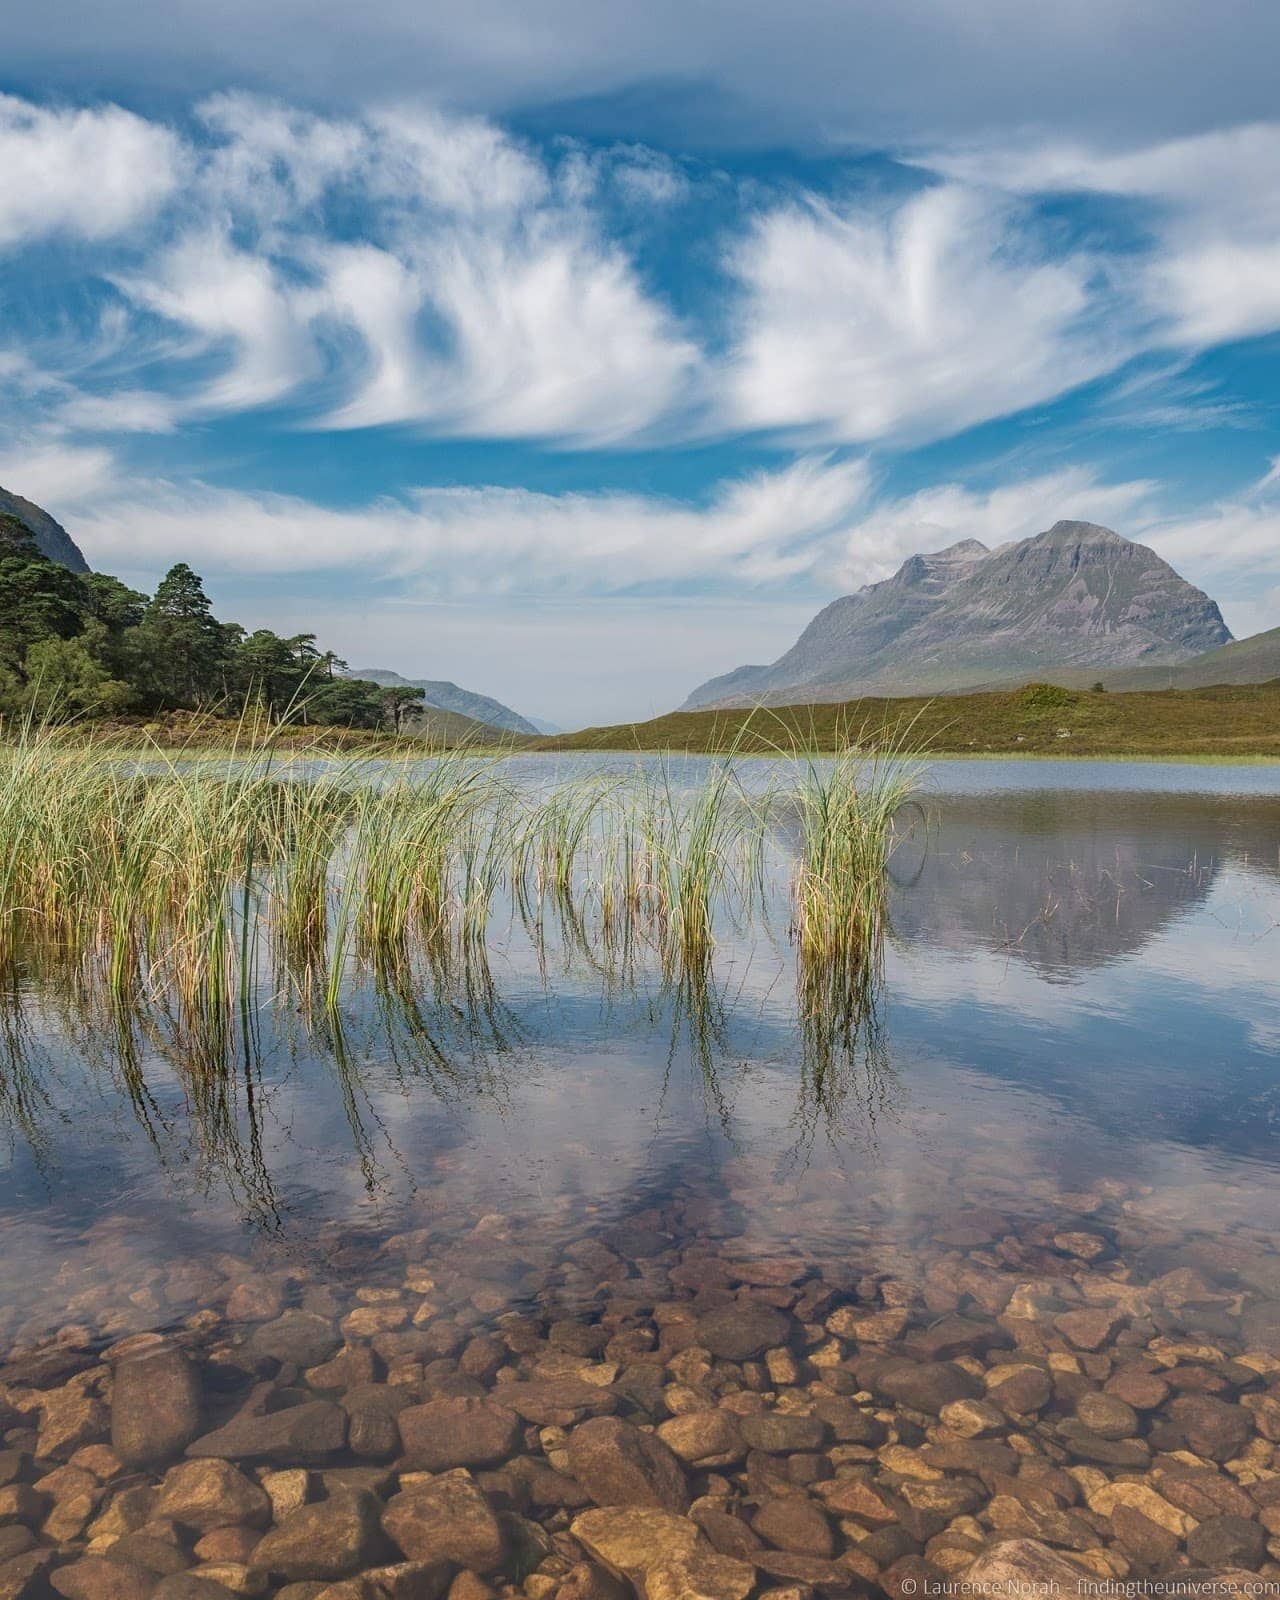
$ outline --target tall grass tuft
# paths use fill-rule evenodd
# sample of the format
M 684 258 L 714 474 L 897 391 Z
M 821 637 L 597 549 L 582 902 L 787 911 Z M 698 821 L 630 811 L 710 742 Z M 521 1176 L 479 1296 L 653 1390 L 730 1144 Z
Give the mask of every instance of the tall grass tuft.
M 816 1070 L 840 1048 L 847 1052 L 857 1031 L 869 1013 L 882 962 L 887 916 L 887 867 L 918 782 L 918 773 L 900 750 L 870 751 L 854 743 L 828 762 L 807 760 L 796 803 L 799 858 L 792 886 L 793 921 L 801 1021 L 811 1033 Z

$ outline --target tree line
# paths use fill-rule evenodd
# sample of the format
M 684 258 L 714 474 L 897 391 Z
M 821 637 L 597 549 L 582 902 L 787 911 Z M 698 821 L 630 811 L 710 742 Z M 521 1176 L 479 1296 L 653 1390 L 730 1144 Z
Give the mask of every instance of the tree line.
M 132 589 L 115 577 L 95 572 L 80 574 L 44 556 L 32 532 L 17 518 L 0 513 L 0 713 L 48 720 L 199 709 L 233 716 L 258 709 L 274 720 L 289 715 L 316 725 L 402 729 L 409 712 L 423 701 L 423 690 L 405 686 L 386 687 L 341 675 L 347 664 L 318 646 L 313 633 L 282 637 L 267 629 L 249 630 L 215 618 L 200 577 L 184 562 L 171 567 L 151 597 Z

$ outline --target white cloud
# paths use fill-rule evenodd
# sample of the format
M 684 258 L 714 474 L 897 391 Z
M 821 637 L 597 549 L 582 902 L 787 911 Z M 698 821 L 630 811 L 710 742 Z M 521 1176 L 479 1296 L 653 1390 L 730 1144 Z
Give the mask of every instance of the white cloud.
M 57 414 L 59 424 L 69 429 L 91 433 L 167 433 L 175 428 L 177 407 L 169 397 L 151 392 L 120 389 L 104 395 L 74 394 Z
M 493 125 L 476 119 L 402 108 L 357 119 L 326 119 L 244 95 L 218 97 L 199 108 L 213 143 L 194 154 L 195 172 L 174 212 L 178 235 L 138 266 L 114 272 L 114 282 L 136 307 L 179 331 L 185 342 L 169 354 L 167 383 L 181 385 L 184 410 L 197 414 L 297 400 L 332 429 L 406 423 L 453 435 L 611 443 L 638 435 L 692 399 L 701 354 L 670 312 L 644 288 L 633 263 L 564 173 Z M 664 167 L 632 150 L 620 165 L 656 183 Z M 362 224 L 356 238 L 339 218 L 355 214 Z
M 1229 500 L 1185 516 L 1152 522 L 1144 529 L 1142 539 L 1180 571 L 1219 600 L 1229 626 L 1238 637 L 1280 625 L 1280 501 Z
M 39 240 L 59 233 L 96 241 L 121 233 L 142 221 L 173 193 L 184 165 L 181 143 L 169 130 L 112 105 L 97 109 L 52 109 L 0 94 L 0 247 Z
M 688 198 L 691 192 L 690 180 L 676 163 L 661 153 L 637 146 L 614 151 L 609 178 L 625 199 L 651 206 L 669 206 Z
M 106 447 L 78 445 L 48 438 L 12 439 L 0 449 L 0 484 L 49 509 L 62 505 L 75 508 L 92 502 L 101 494 L 119 490 L 119 480 L 116 459 Z
M 276 223 L 287 225 L 316 207 L 329 188 L 360 167 L 367 153 L 368 135 L 363 125 L 349 118 L 327 118 L 257 96 L 238 94 L 217 94 L 198 105 L 197 116 L 216 142 L 202 151 L 197 210 L 231 210 L 265 228 Z
M 1199 348 L 1280 328 L 1280 123 L 1270 122 L 1223 129 L 1119 152 L 1080 145 L 1037 145 L 938 152 L 925 158 L 925 165 L 968 182 L 1001 188 L 1017 194 L 1088 193 L 1115 196 L 1147 209 L 1135 213 L 1151 232 L 1151 246 L 1132 263 L 1133 287 L 1141 309 L 1159 322 L 1159 336 L 1169 343 Z
M 407 104 L 371 117 L 375 143 L 369 157 L 369 181 L 375 192 L 389 199 L 417 202 L 435 211 L 463 215 L 507 214 L 538 205 L 551 196 L 551 180 L 542 162 L 494 124 L 478 118 L 456 116 Z
M 1153 262 L 1146 275 L 1148 292 L 1153 302 L 1171 316 L 1173 341 L 1201 348 L 1269 333 L 1280 325 L 1280 239 L 1258 243 L 1225 238 L 1182 244 L 1170 257 Z
M 1098 264 L 1073 254 L 1051 260 L 1015 208 L 955 184 L 946 183 L 876 210 L 832 207 L 813 200 L 771 211 L 756 221 L 729 261 L 742 286 L 737 345 L 726 379 L 728 412 L 745 427 L 812 429 L 849 441 L 943 435 L 1044 401 L 1116 365 L 1127 353 L 1126 341 L 1096 325 L 1090 285 Z
M 126 318 L 87 276 L 82 305 L 116 312 L 122 347 L 110 369 L 89 370 L 67 333 L 65 426 L 151 432 L 187 417 L 275 404 L 324 429 L 400 425 L 454 437 L 547 440 L 582 447 L 764 429 L 839 442 L 906 444 L 940 437 L 1047 402 L 1155 347 L 1200 347 L 1280 327 L 1280 123 L 1240 128 L 1116 152 L 1063 144 L 951 149 L 919 158 L 931 176 L 909 193 L 868 189 L 838 202 L 741 184 L 735 193 L 747 220 L 719 263 L 731 279 L 711 321 L 730 330 L 725 355 L 712 355 L 645 279 L 640 258 L 654 214 L 691 193 L 684 167 L 640 145 L 536 147 L 484 119 L 404 103 L 358 114 L 319 115 L 249 94 L 220 94 L 196 107 L 201 132 L 189 139 L 114 107 L 66 112 L 0 97 L 0 161 L 9 160 L 0 201 L 0 240 L 68 231 L 121 241 L 91 263 L 131 304 Z M 1065 244 L 1034 203 L 1062 189 L 1119 196 L 1151 241 L 1125 252 Z
M 382 201 L 381 244 L 317 249 L 327 271 L 328 312 L 363 343 L 367 366 L 345 401 L 326 416 L 324 425 L 345 427 L 394 422 L 422 423 L 445 433 L 497 437 L 557 437 L 594 445 L 639 434 L 687 398 L 700 354 L 666 309 L 643 289 L 632 264 L 568 182 L 491 124 L 402 109 L 373 118 L 363 166 L 367 193 Z
M 327 253 L 326 308 L 341 330 L 353 331 L 363 346 L 365 370 L 356 369 L 351 396 L 324 417 L 323 426 L 345 428 L 397 422 L 420 423 L 445 433 L 502 438 L 559 437 L 584 445 L 614 442 L 638 435 L 679 404 L 689 392 L 698 358 L 697 348 L 678 333 L 670 316 L 644 294 L 623 254 L 594 238 L 572 218 L 537 214 L 527 219 L 427 233 L 402 243 L 399 254 L 370 247 L 346 247 Z
M 239 410 L 279 399 L 319 371 L 319 361 L 301 309 L 302 292 L 286 284 L 270 261 L 237 248 L 222 229 L 211 228 L 187 234 L 158 257 L 146 271 L 119 279 L 119 287 L 139 306 L 190 331 L 190 356 L 228 355 L 223 367 L 190 399 L 189 410 Z
M 210 572 L 284 573 L 359 568 L 369 577 L 393 575 L 435 593 L 617 592 L 652 583 L 776 583 L 811 572 L 869 487 L 865 464 L 803 460 L 784 470 L 722 483 L 706 507 L 620 493 L 555 495 L 492 487 L 418 490 L 409 502 L 385 501 L 351 511 L 326 508 L 300 499 L 153 482 L 87 498 L 75 508 L 75 535 L 94 564 L 162 567 L 195 551 Z

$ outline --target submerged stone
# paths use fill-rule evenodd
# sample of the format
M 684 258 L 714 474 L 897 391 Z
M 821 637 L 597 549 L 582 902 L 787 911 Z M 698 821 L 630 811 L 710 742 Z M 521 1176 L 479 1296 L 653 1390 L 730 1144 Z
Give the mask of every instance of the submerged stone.
M 414 1468 L 436 1472 L 458 1467 L 491 1467 L 505 1460 L 515 1449 L 521 1436 L 517 1413 L 502 1404 L 469 1396 L 429 1401 L 400 1411 L 397 1419 L 406 1464 Z
M 657 1436 L 645 1433 L 630 1424 L 607 1416 L 582 1423 L 569 1436 L 567 1450 L 569 1470 L 598 1506 L 621 1505 L 653 1506 L 677 1513 L 688 1509 L 689 1493 L 683 1470 L 674 1452 Z
M 183 1351 L 172 1345 L 163 1345 L 119 1362 L 115 1369 L 111 1407 L 111 1445 L 122 1463 L 130 1467 L 145 1466 L 177 1456 L 198 1433 L 201 1410 L 201 1385 L 198 1370 Z
M 315 1504 L 302 1506 L 257 1542 L 250 1565 L 289 1581 L 310 1580 L 334 1580 L 353 1574 L 376 1558 L 379 1548 L 381 1505 L 371 1494 L 345 1490 Z
M 323 1461 L 342 1451 L 347 1441 L 347 1415 L 340 1407 L 328 1401 L 311 1401 L 275 1412 L 241 1415 L 189 1445 L 185 1454 L 191 1457 L 212 1457 L 249 1462 L 271 1462 L 287 1465 Z
M 503 1565 L 506 1549 L 505 1533 L 489 1501 L 470 1478 L 462 1474 L 453 1474 L 404 1490 L 392 1498 L 383 1513 L 382 1526 L 387 1535 L 410 1560 L 426 1563 L 451 1561 L 480 1573 L 496 1572 Z

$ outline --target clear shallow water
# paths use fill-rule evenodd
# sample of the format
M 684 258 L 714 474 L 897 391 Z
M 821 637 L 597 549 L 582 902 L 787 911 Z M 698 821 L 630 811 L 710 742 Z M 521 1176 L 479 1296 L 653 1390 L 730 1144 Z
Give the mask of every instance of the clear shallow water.
M 416 1016 L 353 996 L 340 1040 L 316 1035 L 289 1001 L 258 995 L 222 1080 L 198 1081 L 161 1037 L 137 1039 L 133 1060 L 63 998 L 31 993 L 10 1029 L 0 1112 L 0 1342 L 27 1348 L 59 1333 L 99 1346 L 134 1331 L 189 1327 L 251 1273 L 288 1286 L 285 1299 L 401 1283 L 405 1235 L 435 1278 L 439 1315 L 464 1329 L 499 1327 L 506 1314 L 596 1319 L 612 1295 L 688 1295 L 671 1272 L 678 1259 L 785 1256 L 838 1282 L 885 1281 L 920 1326 L 973 1303 L 953 1287 L 956 1271 L 1065 1284 L 1059 1310 L 1079 1303 L 1089 1277 L 1144 1285 L 1183 1268 L 1201 1275 L 1202 1289 L 1160 1310 L 1150 1328 L 1221 1340 L 1221 1359 L 1280 1342 L 1280 768 L 947 761 L 927 774 L 931 829 L 906 843 L 892 861 L 891 934 L 878 1008 L 851 1050 L 818 1082 L 799 1027 L 784 904 L 768 928 L 721 929 L 710 1002 L 668 991 L 642 960 L 630 974 L 597 970 L 579 954 L 544 964 L 517 931 L 494 938 L 491 993 L 418 997 Z M 1084 1231 L 1104 1241 L 1096 1267 L 1053 1245 L 1055 1235 Z M 527 763 L 528 782 L 566 772 L 563 761 Z M 605 1241 L 621 1268 L 591 1255 Z
M 720 930 L 713 1018 L 691 1019 L 652 971 L 604 976 L 576 958 L 545 971 L 517 934 L 493 941 L 494 995 L 477 1014 L 423 997 L 421 1038 L 386 1025 L 367 999 L 349 1009 L 341 1055 L 268 994 L 259 996 L 234 1073 L 215 1089 L 193 1087 L 181 1061 L 143 1037 L 131 1067 L 64 1002 L 33 995 L 8 1041 L 0 1199 L 10 1324 L 33 1294 L 56 1326 L 57 1296 L 47 1294 L 51 1250 L 84 1248 L 86 1230 L 127 1220 L 132 1252 L 156 1260 L 210 1241 L 288 1252 L 346 1224 L 393 1228 L 447 1189 L 464 1216 L 469 1206 L 616 1213 L 691 1177 L 704 1186 L 744 1170 L 823 1191 L 832 1209 L 877 1183 L 901 1195 L 921 1184 L 940 1211 L 1002 1191 L 1024 1174 L 1071 1189 L 1107 1173 L 1152 1185 L 1166 1210 L 1194 1183 L 1202 1223 L 1237 1212 L 1241 1185 L 1271 1219 L 1280 1074 L 1280 769 L 948 761 L 926 774 L 932 827 L 903 845 L 892 864 L 891 936 L 873 1054 L 851 1064 L 855 1084 L 837 1106 L 819 1106 L 800 1079 L 793 971 L 781 907 L 772 930 Z M 566 771 L 564 759 L 528 764 L 530 782 Z M 974 1151 L 979 1141 L 1000 1150 L 1001 1180 Z

